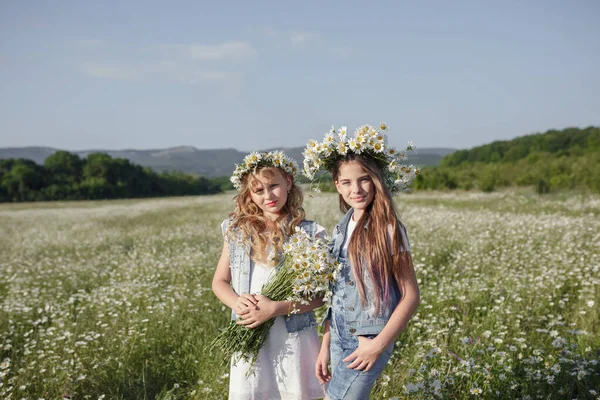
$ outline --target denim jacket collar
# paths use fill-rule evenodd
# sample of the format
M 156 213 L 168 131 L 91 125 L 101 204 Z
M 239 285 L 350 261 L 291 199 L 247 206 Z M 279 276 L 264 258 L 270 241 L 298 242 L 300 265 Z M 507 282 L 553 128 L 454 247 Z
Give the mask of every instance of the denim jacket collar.
M 335 226 L 332 237 L 334 241 L 332 250 L 332 254 L 335 258 L 339 258 L 341 248 L 346 238 L 348 224 L 354 213 L 353 208 L 350 208 L 340 222 Z

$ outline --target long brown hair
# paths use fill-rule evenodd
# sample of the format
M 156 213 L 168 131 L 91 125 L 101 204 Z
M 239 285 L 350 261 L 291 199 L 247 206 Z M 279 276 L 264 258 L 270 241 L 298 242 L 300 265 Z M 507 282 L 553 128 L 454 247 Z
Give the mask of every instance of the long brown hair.
M 382 167 L 372 158 L 364 155 L 348 154 L 345 158 L 338 160 L 331 171 L 334 182 L 338 181 L 341 165 L 346 162 L 356 162 L 363 168 L 373 182 L 374 190 L 374 197 L 357 223 L 348 246 L 348 252 L 351 263 L 352 269 L 363 306 L 366 305 L 365 285 L 363 279 L 365 271 L 369 273 L 372 281 L 375 294 L 376 314 L 379 314 L 381 301 L 385 304 L 389 302 L 392 291 L 393 285 L 401 285 L 410 275 L 410 266 L 412 261 L 401 233 L 404 227 L 400 221 L 389 189 L 384 184 Z M 341 211 L 345 213 L 352 207 L 344 201 L 340 193 L 339 200 Z M 388 235 L 388 230 L 391 225 L 391 230 Z
M 235 196 L 236 210 L 229 215 L 233 218 L 228 231 L 229 237 L 235 240 L 234 230 L 241 232 L 243 241 L 253 260 L 272 265 L 278 260 L 268 260 L 267 248 L 269 244 L 273 244 L 276 254 L 281 252 L 286 239 L 294 233 L 295 227 L 299 225 L 305 217 L 305 212 L 302 207 L 303 201 L 303 192 L 294 182 L 293 177 L 280 168 L 274 167 L 263 167 L 258 169 L 253 173 L 249 173 L 243 178 L 240 192 Z M 255 176 L 259 176 L 271 180 L 276 179 L 277 172 L 292 182 L 286 203 L 280 211 L 280 215 L 275 222 L 277 229 L 267 229 L 272 222 L 253 201 L 251 197 L 251 192 L 259 182 Z

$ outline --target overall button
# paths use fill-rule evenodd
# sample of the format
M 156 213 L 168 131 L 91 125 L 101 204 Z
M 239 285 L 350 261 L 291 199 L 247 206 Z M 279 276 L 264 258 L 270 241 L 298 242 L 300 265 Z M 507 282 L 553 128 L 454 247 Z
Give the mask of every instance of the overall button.
M 356 332 L 356 329 L 354 328 L 350 328 L 349 331 L 352 335 L 353 334 Z
M 349 281 L 348 284 L 348 285 L 353 286 L 354 286 L 354 282 L 353 281 Z
M 353 306 L 349 306 L 348 308 L 350 311 L 354 311 L 354 307 Z

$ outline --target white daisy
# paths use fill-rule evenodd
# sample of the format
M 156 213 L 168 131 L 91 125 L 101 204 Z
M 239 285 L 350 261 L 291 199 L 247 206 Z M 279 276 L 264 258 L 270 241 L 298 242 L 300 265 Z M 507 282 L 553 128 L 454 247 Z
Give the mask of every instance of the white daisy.
M 356 135 L 356 141 L 359 143 L 363 144 L 367 142 L 368 140 L 368 135 L 363 133 L 359 133 L 361 134 Z
M 323 142 L 327 147 L 332 146 L 334 145 L 335 139 L 334 134 L 330 132 L 325 137 Z
M 337 146 L 337 150 L 340 155 L 346 155 L 348 151 L 348 145 L 347 143 L 342 141 L 343 142 L 339 142 Z
M 260 153 L 256 152 L 253 152 L 249 154 L 244 158 L 244 162 L 249 165 L 258 163 L 262 158 L 262 156 Z
M 377 153 L 382 153 L 385 149 L 383 143 L 377 141 L 371 145 L 371 148 Z

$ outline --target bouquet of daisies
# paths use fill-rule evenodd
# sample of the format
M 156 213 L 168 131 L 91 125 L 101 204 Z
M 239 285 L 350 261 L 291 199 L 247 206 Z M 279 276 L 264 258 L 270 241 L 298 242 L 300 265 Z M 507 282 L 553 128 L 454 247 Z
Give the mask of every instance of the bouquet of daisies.
M 298 313 L 297 304 L 307 304 L 312 300 L 321 297 L 329 308 L 332 294 L 329 287 L 334 280 L 339 269 L 339 263 L 330 255 L 326 239 L 312 238 L 303 230 L 296 228 L 296 233 L 290 237 L 283 247 L 283 256 L 275 275 L 262 289 L 261 294 L 274 301 L 291 301 L 294 305 L 290 313 Z M 259 351 L 267 337 L 274 320 L 274 318 L 252 329 L 239 325 L 234 321 L 211 342 L 210 348 L 219 348 L 226 356 L 225 361 L 235 355 L 236 360 L 242 359 L 253 364 L 256 360 Z

